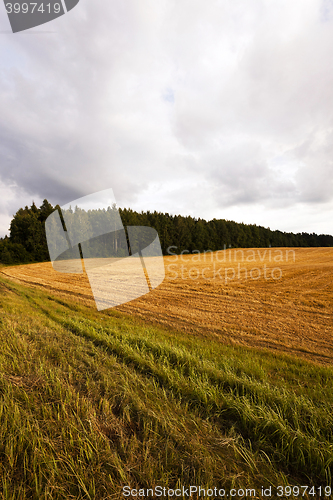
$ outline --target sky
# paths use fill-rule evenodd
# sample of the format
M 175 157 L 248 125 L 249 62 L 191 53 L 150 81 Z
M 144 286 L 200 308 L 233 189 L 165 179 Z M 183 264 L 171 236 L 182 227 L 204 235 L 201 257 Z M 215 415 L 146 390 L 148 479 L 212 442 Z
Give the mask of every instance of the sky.
M 12 34 L 4 6 L 0 4 L 0 236 L 7 234 L 11 218 L 19 208 L 34 202 L 39 206 L 44 198 L 61 205 L 98 191 L 112 187 L 118 206 L 140 211 L 153 210 L 207 219 L 221 218 L 288 231 L 333 234 L 333 0 L 126 0 L 81 0 L 74 9 L 54 21 L 20 33 Z

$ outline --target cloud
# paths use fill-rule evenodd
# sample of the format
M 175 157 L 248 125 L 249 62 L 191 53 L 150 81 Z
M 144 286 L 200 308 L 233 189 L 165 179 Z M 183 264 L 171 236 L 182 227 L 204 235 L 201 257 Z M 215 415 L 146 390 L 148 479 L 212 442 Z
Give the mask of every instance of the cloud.
M 239 215 L 240 206 L 255 218 L 263 206 L 270 210 L 272 221 L 283 225 L 279 210 L 290 207 L 297 212 L 313 205 L 318 218 L 318 230 L 323 227 L 320 206 L 328 207 L 333 198 L 332 171 L 333 48 L 332 9 L 329 1 L 297 0 L 293 1 L 251 0 L 215 1 L 208 5 L 198 1 L 113 0 L 108 2 L 82 0 L 74 10 L 49 24 L 46 29 L 55 31 L 33 36 L 40 28 L 14 35 L 0 34 L 0 176 L 7 203 L 31 203 L 31 198 L 62 204 L 95 191 L 112 187 L 119 205 L 142 209 L 154 209 L 212 218 L 224 213 Z M 0 15 L 0 30 L 6 31 L 8 22 L 3 11 Z M 8 216 L 7 205 L 1 204 L 4 222 Z M 301 219 L 295 216 L 295 231 Z

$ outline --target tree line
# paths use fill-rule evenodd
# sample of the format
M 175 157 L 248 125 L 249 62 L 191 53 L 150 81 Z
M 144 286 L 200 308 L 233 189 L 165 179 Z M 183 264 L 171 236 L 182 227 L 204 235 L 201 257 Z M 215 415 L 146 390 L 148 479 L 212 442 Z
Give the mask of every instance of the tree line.
M 201 252 L 209 250 L 216 251 L 225 248 L 300 247 L 326 247 L 333 246 L 333 236 L 325 234 L 284 232 L 251 224 L 238 223 L 223 219 L 206 220 L 189 216 L 172 215 L 155 211 L 137 212 L 127 208 L 118 210 L 124 226 L 148 226 L 153 228 L 158 232 L 163 254 L 179 253 L 185 250 L 192 252 L 196 250 Z M 10 226 L 10 235 L 0 239 L 0 262 L 6 264 L 41 262 L 50 260 L 45 230 L 45 222 L 48 216 L 56 209 L 60 209 L 59 205 L 53 206 L 45 199 L 39 209 L 33 202 L 30 207 L 20 208 L 13 217 Z M 96 213 L 90 210 L 88 214 L 81 212 L 82 221 L 94 234 L 94 229 L 97 223 Z M 120 235 L 116 240 L 113 236 L 108 239 L 100 236 L 101 249 L 106 247 L 107 243 L 120 245 Z M 105 222 L 111 217 L 115 218 L 115 207 L 109 207 L 104 216 Z M 73 212 L 82 210 L 76 207 Z

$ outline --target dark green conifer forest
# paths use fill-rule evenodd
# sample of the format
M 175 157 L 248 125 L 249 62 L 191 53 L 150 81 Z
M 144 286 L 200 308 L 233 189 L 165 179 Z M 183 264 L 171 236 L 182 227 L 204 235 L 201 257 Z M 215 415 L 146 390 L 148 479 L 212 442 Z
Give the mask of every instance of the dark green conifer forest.
M 191 253 L 195 250 L 203 251 L 208 250 L 215 251 L 230 247 L 234 248 L 291 247 L 324 247 L 333 246 L 333 235 L 306 233 L 289 233 L 262 227 L 254 224 L 247 224 L 221 219 L 214 219 L 209 221 L 194 218 L 190 216 L 172 215 L 165 213 L 148 211 L 139 213 L 129 209 L 118 209 L 124 226 L 146 226 L 153 227 L 158 233 L 164 255 L 177 254 L 185 250 Z M 41 262 L 50 260 L 45 233 L 45 220 L 58 206 L 53 207 L 46 199 L 38 209 L 34 202 L 30 207 L 20 208 L 13 217 L 10 226 L 10 235 L 0 239 L 0 262 L 7 265 L 23 263 Z M 93 217 L 88 217 L 88 220 L 93 221 Z

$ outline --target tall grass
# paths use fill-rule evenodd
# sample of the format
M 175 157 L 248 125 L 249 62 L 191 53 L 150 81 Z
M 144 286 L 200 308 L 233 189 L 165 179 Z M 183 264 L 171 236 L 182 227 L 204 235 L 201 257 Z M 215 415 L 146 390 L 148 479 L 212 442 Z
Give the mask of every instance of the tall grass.
M 0 489 L 3 499 L 99 499 L 120 498 L 122 486 L 141 487 L 195 485 L 206 487 L 260 487 L 265 485 L 330 484 L 333 467 L 333 418 L 333 369 L 283 355 L 246 348 L 226 346 L 219 342 L 152 327 L 112 310 L 101 313 L 43 292 L 23 287 L 0 278 Z

